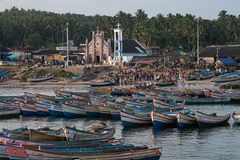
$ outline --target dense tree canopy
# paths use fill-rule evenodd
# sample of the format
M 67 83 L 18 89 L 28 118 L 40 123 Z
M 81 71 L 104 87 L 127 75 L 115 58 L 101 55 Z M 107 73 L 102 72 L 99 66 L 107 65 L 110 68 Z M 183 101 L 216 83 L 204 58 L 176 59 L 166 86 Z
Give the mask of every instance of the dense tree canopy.
M 66 42 L 66 34 L 65 30 L 67 21 L 69 24 L 69 33 L 70 39 L 74 40 L 76 46 L 81 43 L 84 43 L 86 38 L 90 38 L 92 31 L 96 30 L 97 25 L 101 30 L 105 31 L 105 38 L 113 38 L 112 31 L 118 22 L 120 23 L 124 31 L 123 34 L 124 38 L 129 39 L 136 39 L 147 46 L 158 46 L 162 49 L 182 49 L 187 52 L 196 51 L 197 23 L 199 23 L 200 33 L 200 46 L 202 48 L 208 45 L 217 44 L 233 44 L 240 43 L 240 16 L 231 15 L 224 11 L 220 12 L 217 19 L 211 20 L 199 18 L 190 14 L 183 15 L 179 14 L 169 14 L 166 16 L 159 14 L 153 17 L 149 18 L 145 11 L 140 9 L 138 9 L 134 15 L 120 11 L 114 16 L 102 16 L 98 15 L 92 16 L 88 16 L 77 14 L 60 14 L 42 11 L 17 9 L 15 7 L 0 13 L 0 46 L 17 48 L 29 46 L 35 49 L 46 48 L 52 48 L 65 42 Z

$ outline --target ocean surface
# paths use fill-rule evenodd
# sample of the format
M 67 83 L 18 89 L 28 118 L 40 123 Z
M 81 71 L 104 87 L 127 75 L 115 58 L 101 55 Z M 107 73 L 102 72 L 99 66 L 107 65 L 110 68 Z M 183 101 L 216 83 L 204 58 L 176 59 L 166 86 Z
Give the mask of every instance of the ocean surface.
M 21 118 L 3 119 L 0 120 L 0 128 L 7 128 L 12 129 L 17 127 L 26 126 L 32 128 L 36 128 L 45 126 L 49 126 L 53 128 L 57 128 L 65 126 L 75 126 L 80 129 L 86 129 L 93 124 L 102 121 L 106 123 L 110 126 L 115 126 L 117 131 L 115 135 L 116 138 L 123 138 L 126 143 L 131 143 L 137 145 L 147 145 L 152 147 L 157 146 L 162 147 L 162 160 L 240 160 L 240 126 L 235 126 L 232 119 L 230 120 L 228 125 L 219 127 L 203 129 L 193 128 L 192 129 L 180 130 L 177 128 L 170 128 L 162 130 L 157 130 L 150 126 L 137 128 L 127 129 L 123 128 L 120 121 L 111 119 L 103 118 L 89 119 L 91 118 L 81 118 L 71 119 L 51 117 L 19 117 Z M 52 95 L 54 89 L 77 90 L 87 89 L 85 87 L 81 86 L 32 86 L 18 87 L 0 86 L 0 95 L 21 95 L 25 92 L 34 92 Z M 226 114 L 230 112 L 236 111 L 240 112 L 240 105 L 193 105 L 195 106 L 188 106 L 194 110 L 198 110 L 210 113 L 215 112 L 220 115 Z

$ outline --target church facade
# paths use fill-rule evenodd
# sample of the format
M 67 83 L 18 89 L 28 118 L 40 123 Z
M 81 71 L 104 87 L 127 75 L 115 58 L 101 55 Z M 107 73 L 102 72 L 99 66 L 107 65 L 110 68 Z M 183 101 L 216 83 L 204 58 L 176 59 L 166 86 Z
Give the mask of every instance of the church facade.
M 110 49 L 109 45 L 107 41 L 105 41 L 104 37 L 104 33 L 103 31 L 99 31 L 99 28 L 97 28 L 97 31 L 92 33 L 92 39 L 89 43 L 87 38 L 86 40 L 85 57 L 85 63 L 88 64 L 96 64 L 109 63 L 110 55 Z

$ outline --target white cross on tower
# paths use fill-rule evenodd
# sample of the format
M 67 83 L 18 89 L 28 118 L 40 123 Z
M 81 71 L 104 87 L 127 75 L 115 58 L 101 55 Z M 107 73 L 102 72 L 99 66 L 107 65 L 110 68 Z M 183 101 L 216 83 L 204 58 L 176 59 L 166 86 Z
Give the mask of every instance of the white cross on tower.
M 119 29 L 121 25 L 118 23 L 117 25 L 118 29 Z

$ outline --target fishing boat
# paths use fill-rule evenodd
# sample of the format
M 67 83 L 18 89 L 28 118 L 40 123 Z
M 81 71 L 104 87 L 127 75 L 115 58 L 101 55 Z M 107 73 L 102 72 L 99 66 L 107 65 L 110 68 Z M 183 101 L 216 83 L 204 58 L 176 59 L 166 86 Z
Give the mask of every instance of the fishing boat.
M 135 90 L 127 89 L 121 89 L 123 88 L 120 89 L 116 88 L 112 88 L 112 90 L 111 95 L 116 96 L 131 96 L 133 92 L 134 94 L 135 92 Z
M 120 119 L 121 118 L 120 113 L 123 107 L 124 109 L 125 107 L 125 102 L 121 102 L 111 101 L 107 101 L 107 105 L 109 106 L 111 114 L 112 117 L 116 119 Z
M 120 140 L 109 139 L 97 140 L 91 140 L 73 141 L 36 141 L 26 140 L 18 138 L 13 138 L 5 136 L 2 134 L 0 134 L 0 142 L 2 142 L 6 144 L 10 144 L 17 145 L 27 146 L 30 148 L 40 148 L 38 147 L 45 148 L 66 148 L 66 146 L 69 148 L 87 147 L 90 146 L 99 146 L 105 144 L 115 144 L 117 140 L 118 143 Z
M 100 112 L 98 105 L 89 104 L 85 104 L 85 108 L 86 116 L 89 117 L 99 117 L 101 115 Z
M 42 127 L 35 130 L 31 130 L 29 129 L 25 126 L 23 127 L 22 127 L 15 129 L 11 130 L 3 128 L 3 132 L 1 134 L 7 137 L 17 139 L 26 140 L 30 140 L 35 138 L 35 139 L 36 141 L 37 139 L 38 138 L 38 140 L 39 140 L 41 136 L 40 137 L 38 135 L 41 134 L 45 135 L 45 136 L 49 137 L 48 135 L 52 136 L 53 135 L 59 135 L 61 132 L 61 130 L 53 130 L 48 127 Z M 36 137 L 36 135 L 38 136 L 37 138 L 34 137 Z
M 232 117 L 234 121 L 235 124 L 240 125 L 240 113 L 238 113 L 234 112 L 232 115 Z
M 112 81 L 104 81 L 102 82 L 91 82 L 91 87 L 98 87 L 107 86 L 111 86 L 115 85 L 116 82 Z
M 196 115 L 194 115 L 187 113 L 178 112 L 177 115 L 177 120 L 179 129 L 180 128 L 185 128 L 197 126 L 197 120 L 195 116 Z
M 34 141 L 40 141 L 38 142 L 45 141 L 66 141 L 66 137 L 63 135 L 61 135 L 61 131 L 63 133 L 61 130 L 51 131 L 46 133 L 45 131 L 45 133 L 41 132 L 31 129 L 29 131 L 29 140 Z
M 199 73 L 199 75 L 197 79 L 199 80 L 203 80 L 213 78 L 215 75 L 215 73 L 210 71 L 204 70 L 200 70 Z
M 48 111 L 48 106 L 47 105 L 42 103 L 38 101 L 36 103 L 35 101 L 36 110 L 38 115 L 41 116 L 49 116 L 50 114 Z
M 61 90 L 57 90 L 53 92 L 56 94 L 56 97 L 63 98 L 71 98 L 73 93 L 68 91 Z
M 155 84 L 156 86 L 161 87 L 171 86 L 175 84 L 173 81 L 162 81 L 164 82 L 159 82 Z
M 103 106 L 99 106 L 99 110 L 102 117 L 111 117 L 112 115 L 111 116 L 111 111 L 110 107 L 109 107 L 105 105 Z
M 184 98 L 186 99 L 182 99 L 184 100 L 186 105 L 193 105 L 206 104 L 210 104 L 208 105 L 215 104 L 229 104 L 231 103 L 230 98 Z
M 198 126 L 202 128 L 207 127 L 212 127 L 220 125 L 226 124 L 230 118 L 230 114 L 229 114 L 222 116 L 218 116 L 215 114 L 209 114 L 203 113 L 198 111 L 197 113 L 196 111 L 196 117 L 198 125 Z
M 2 133 L 3 135 L 8 137 L 11 138 L 15 138 L 20 139 L 29 140 L 29 129 L 25 126 L 23 127 L 11 130 L 3 128 L 2 131 L 3 129 Z
M 177 122 L 176 114 L 174 113 L 169 112 L 167 113 L 168 112 L 163 113 L 156 111 L 158 110 L 153 110 L 151 114 L 151 116 L 154 128 L 172 127 L 176 126 Z
M 150 116 L 148 117 L 149 116 L 138 115 L 133 113 L 129 113 L 124 111 L 121 111 L 120 113 L 122 125 L 125 127 L 135 127 L 145 125 L 151 125 L 152 123 L 151 117 Z
M 79 117 L 86 116 L 86 112 L 84 108 L 84 107 L 81 106 L 76 104 L 66 103 L 62 103 L 62 110 L 65 116 L 66 117 L 70 118 Z
M 3 118 L 16 117 L 20 115 L 20 107 L 15 104 L 11 103 L 4 102 L 0 102 L 0 118 Z
M 195 72 L 188 75 L 187 80 L 203 80 L 213 78 L 215 76 L 214 72 L 209 71 L 205 70 L 197 70 L 199 71 L 195 71 Z
M 30 82 L 36 83 L 37 82 L 43 82 L 49 80 L 50 80 L 55 77 L 51 75 L 45 75 L 47 76 L 33 78 L 28 78 L 27 81 Z
M 59 104 L 55 103 L 57 104 L 49 104 L 48 107 L 48 112 L 53 116 L 59 117 L 60 116 L 64 116 L 63 109 L 62 111 L 62 106 L 59 102 Z
M 21 146 L 5 145 L 8 154 L 11 160 L 12 159 L 47 159 L 51 160 L 68 159 L 74 159 L 95 160 L 101 159 L 110 160 L 115 160 L 132 159 L 141 160 L 139 159 L 150 160 L 159 160 L 161 156 L 162 152 L 161 153 L 161 148 L 146 148 L 134 149 L 127 151 L 121 151 L 121 150 L 113 152 L 109 152 L 101 153 L 103 152 L 87 153 L 82 153 L 80 152 L 75 154 L 67 153 L 63 153 L 60 151 L 51 152 L 47 151 L 30 149 L 25 149 Z
M 183 109 L 185 105 L 185 101 L 184 101 L 181 103 L 177 103 L 177 101 L 169 100 L 171 101 L 165 100 L 166 101 L 162 100 L 161 100 L 157 98 L 156 97 L 153 101 L 154 103 L 154 107 L 156 108 L 167 109 L 174 110 L 178 110 Z
M 25 116 L 32 116 L 37 115 L 37 112 L 35 104 L 25 103 L 21 103 L 21 108 L 20 106 L 21 110 L 21 113 Z
M 132 98 L 136 101 L 146 101 L 146 96 L 142 94 L 132 94 Z
M 75 128 L 69 127 L 65 127 L 64 130 L 65 137 L 66 137 L 68 141 L 76 141 L 93 140 L 106 140 L 112 138 L 115 133 L 115 129 L 114 128 L 108 129 L 103 129 L 102 132 L 98 133 L 94 133 L 86 131 L 79 130 Z
M 233 73 L 229 73 L 222 75 L 218 76 L 214 81 L 216 83 L 224 83 L 234 81 L 240 80 L 240 73 L 238 72 L 231 72 Z

